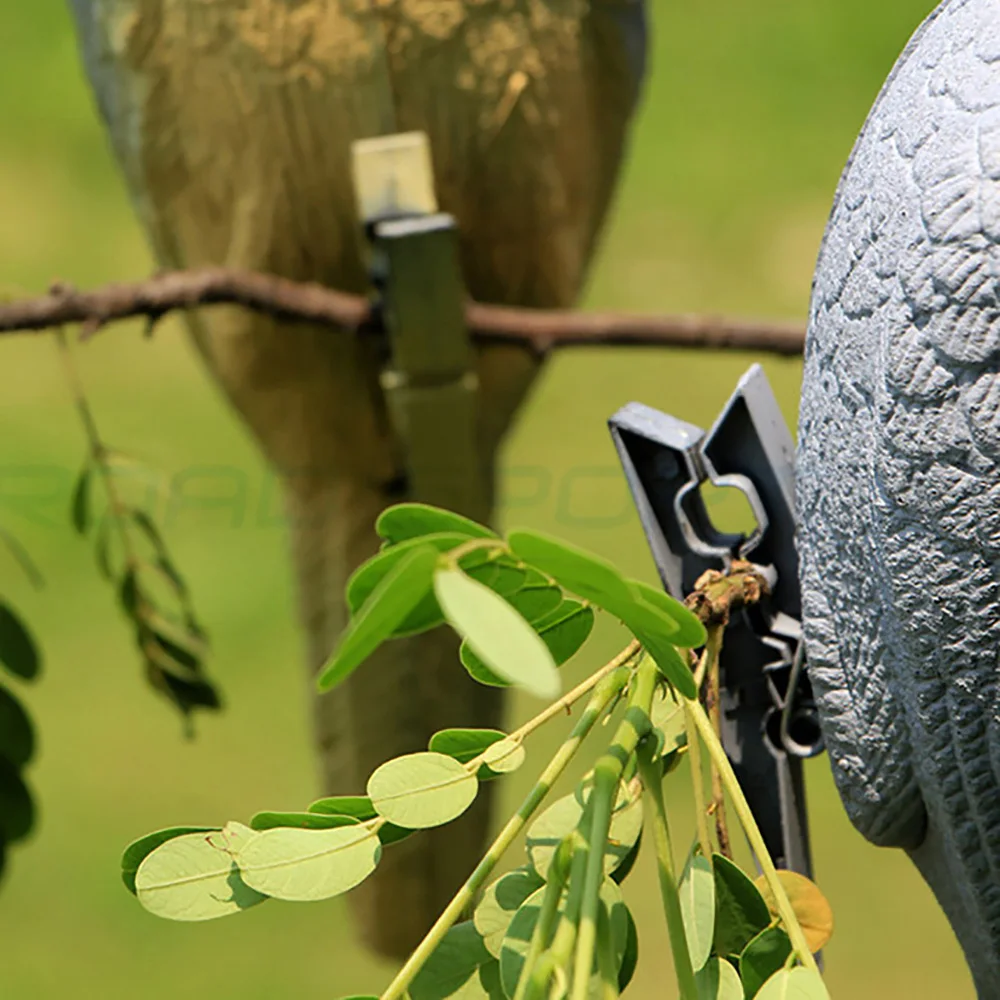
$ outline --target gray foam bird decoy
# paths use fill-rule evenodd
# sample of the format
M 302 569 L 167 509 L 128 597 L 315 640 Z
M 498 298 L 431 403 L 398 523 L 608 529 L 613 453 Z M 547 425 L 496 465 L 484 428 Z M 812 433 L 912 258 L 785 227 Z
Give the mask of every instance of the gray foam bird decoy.
M 980 997 L 1000 998 L 1000 716 L 998 712 L 1000 636 L 1000 0 L 946 0 L 924 21 L 893 70 L 861 133 L 840 184 L 817 266 L 810 316 L 799 427 L 798 490 L 799 543 L 808 657 L 836 782 L 852 822 L 874 844 L 905 848 L 939 901 L 960 940 Z

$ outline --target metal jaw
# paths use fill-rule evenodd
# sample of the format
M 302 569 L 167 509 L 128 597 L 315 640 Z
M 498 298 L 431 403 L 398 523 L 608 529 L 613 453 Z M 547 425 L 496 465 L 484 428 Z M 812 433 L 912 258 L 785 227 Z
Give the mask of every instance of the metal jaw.
M 736 612 L 725 633 L 720 661 L 722 740 L 776 866 L 812 876 L 801 760 L 823 751 L 815 704 L 804 667 L 797 557 L 794 545 L 794 444 L 761 366 L 753 365 L 741 380 L 710 432 L 638 403 L 627 404 L 612 417 L 608 424 L 663 585 L 674 596 L 683 600 L 706 569 L 726 570 L 734 557 L 750 559 L 771 583 L 771 595 L 758 605 Z M 706 483 L 742 492 L 758 524 L 748 536 L 719 532 L 710 519 L 699 488 Z

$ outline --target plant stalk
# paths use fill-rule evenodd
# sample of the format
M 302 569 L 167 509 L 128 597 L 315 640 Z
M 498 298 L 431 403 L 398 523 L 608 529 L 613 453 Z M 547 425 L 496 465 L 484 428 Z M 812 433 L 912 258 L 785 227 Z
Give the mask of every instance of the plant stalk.
M 680 1000 L 698 1000 L 698 992 L 682 915 L 667 814 L 662 789 L 663 777 L 656 762 L 640 746 L 638 756 L 639 768 L 645 789 L 653 804 L 654 814 L 650 822 L 653 829 L 661 894 L 672 954 L 680 992 Z
M 604 876 L 604 852 L 608 837 L 612 811 L 624 768 L 642 738 L 651 729 L 649 715 L 656 686 L 660 674 L 654 661 L 648 658 L 635 671 L 626 713 L 607 752 L 599 759 L 594 769 L 594 783 L 590 798 L 592 813 L 590 820 L 589 850 L 574 963 L 571 1000 L 586 1000 L 594 957 L 601 886 Z
M 483 858 L 382 994 L 380 1000 L 400 1000 L 421 968 L 488 878 L 500 858 L 527 823 L 555 782 L 561 775 L 604 710 L 627 681 L 629 674 L 625 668 L 620 668 L 601 679 L 571 734 L 558 750 L 516 813 L 505 825 Z
M 819 974 L 818 968 L 787 895 L 778 877 L 774 865 L 731 765 L 708 717 L 701 705 L 694 701 L 687 701 L 691 715 L 712 760 L 718 768 L 753 852 L 775 899 L 779 914 L 793 946 L 803 966 Z

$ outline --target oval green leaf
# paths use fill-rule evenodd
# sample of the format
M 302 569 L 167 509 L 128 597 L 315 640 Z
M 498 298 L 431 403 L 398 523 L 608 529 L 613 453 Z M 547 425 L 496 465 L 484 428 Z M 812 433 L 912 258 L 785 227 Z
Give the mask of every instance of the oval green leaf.
M 779 970 L 783 968 L 792 951 L 790 939 L 784 930 L 777 926 L 764 928 L 748 942 L 740 953 L 740 972 L 747 1000 L 756 996 L 763 984 Z
M 678 887 L 682 917 L 688 942 L 690 957 L 695 973 L 707 963 L 712 948 L 715 916 L 715 895 L 714 880 L 710 862 L 702 856 L 693 854 L 689 858 Z
M 681 704 L 676 698 L 672 689 L 661 684 L 655 692 L 650 714 L 650 719 L 656 739 L 656 757 L 670 755 L 687 744 L 687 737 L 684 712 Z
M 366 825 L 351 825 L 325 830 L 275 828 L 255 834 L 236 851 L 235 860 L 246 884 L 266 895 L 289 901 L 313 901 L 336 896 L 356 886 L 375 870 L 381 854 L 381 844 L 375 833 Z
M 721 855 L 714 854 L 712 860 L 716 897 L 715 925 L 713 938 L 715 953 L 722 955 L 739 955 L 751 940 L 771 923 L 771 915 L 765 901 L 751 879 L 730 860 Z
M 308 806 L 308 812 L 324 813 L 354 817 L 360 821 L 375 818 L 378 814 L 367 796 L 336 796 L 319 799 Z
M 697 648 L 703 646 L 707 638 L 704 625 L 696 615 L 682 603 L 663 591 L 637 580 L 629 579 L 628 583 L 637 596 L 672 619 L 678 627 L 678 631 L 670 639 L 676 645 L 683 648 Z
M 524 762 L 526 755 L 525 750 L 520 740 L 507 737 L 502 740 L 489 746 L 483 753 L 483 765 L 494 774 L 506 774 L 517 770 Z
M 35 743 L 33 726 L 27 714 L 17 698 L 0 684 L 0 758 L 4 758 L 17 768 L 23 767 L 29 762 L 34 752 Z
M 18 615 L 6 603 L 0 602 L 0 662 L 15 675 L 25 680 L 32 680 L 38 675 L 41 663 L 39 652 L 30 632 Z
M 462 569 L 468 576 L 492 590 L 501 596 L 508 599 L 522 588 L 527 576 L 527 571 L 521 564 L 506 554 L 492 553 L 485 561 L 476 561 L 471 556 L 461 561 Z
M 439 554 L 432 546 L 419 546 L 405 554 L 381 580 L 351 620 L 330 660 L 321 673 L 318 682 L 320 690 L 328 690 L 345 679 L 384 641 L 390 637 L 393 631 L 420 602 L 430 590 Z
M 553 612 L 532 624 L 549 650 L 556 664 L 561 666 L 579 651 L 590 635 L 594 625 L 595 617 L 592 608 L 572 599 L 565 599 Z
M 544 881 L 527 865 L 508 873 L 492 883 L 487 889 L 473 916 L 473 921 L 487 949 L 495 957 L 499 959 L 502 943 L 514 914 L 529 896 L 544 886 Z
M 180 921 L 201 921 L 226 916 L 262 902 L 267 897 L 251 888 L 243 881 L 231 855 L 214 841 L 211 833 L 192 833 L 169 839 L 149 853 L 140 863 L 135 875 L 136 894 L 144 908 L 160 917 Z
M 698 1000 L 744 1000 L 744 992 L 739 975 L 729 962 L 714 955 L 696 974 L 695 978 L 698 995 Z
M 330 829 L 345 826 L 356 825 L 359 821 L 354 817 L 332 813 L 312 812 L 294 812 L 260 811 L 250 819 L 250 829 L 259 832 L 275 828 Z
M 10 844 L 22 840 L 30 833 L 35 821 L 35 805 L 29 790 L 17 768 L 7 760 L 0 759 L 0 839 Z
M 311 804 L 308 808 L 309 813 L 321 813 L 351 817 L 361 821 L 365 821 L 376 818 L 378 814 L 367 796 L 341 796 L 323 798 Z M 388 822 L 383 822 L 378 829 L 379 840 L 385 846 L 405 839 L 415 832 Z
M 464 765 L 479 756 L 491 745 L 505 739 L 507 734 L 499 730 L 487 729 L 455 729 L 438 730 L 431 738 L 428 744 L 428 750 L 452 757 Z
M 121 860 L 122 879 L 127 889 L 134 895 L 136 894 L 135 876 L 141 862 L 154 850 L 168 841 L 187 834 L 204 834 L 215 832 L 214 828 L 187 826 L 162 829 L 146 835 L 132 842 L 124 849 Z
M 90 523 L 90 492 L 91 464 L 89 459 L 81 471 L 73 488 L 71 508 L 71 520 L 76 533 L 82 536 L 86 534 Z
M 510 683 L 497 675 L 474 653 L 467 642 L 463 640 L 460 646 L 460 661 L 472 678 L 485 686 L 498 687 L 511 687 Z
M 548 616 L 558 608 L 563 602 L 562 590 L 542 580 L 542 582 L 534 582 L 526 581 L 519 590 L 507 596 L 509 603 L 532 625 Z
M 545 880 L 551 863 L 560 844 L 579 824 L 583 811 L 583 805 L 576 795 L 570 794 L 555 801 L 530 825 L 526 838 L 526 848 L 530 863 L 539 876 Z M 628 859 L 642 829 L 642 806 L 640 798 L 621 794 L 612 816 L 604 861 L 605 874 L 611 875 Z
M 521 530 L 508 534 L 508 543 L 512 551 L 528 564 L 539 569 L 557 581 L 561 586 L 602 607 L 632 600 L 628 584 L 614 566 L 600 557 L 541 533 Z
M 627 920 L 626 941 L 618 978 L 618 993 L 623 993 L 632 980 L 638 962 L 638 941 L 637 928 L 631 912 L 626 905 L 625 912 Z
M 443 1000 L 452 996 L 475 997 L 476 991 L 468 993 L 461 988 L 475 978 L 474 987 L 478 985 L 478 969 L 492 959 L 472 921 L 465 921 L 450 928 L 414 978 L 409 988 L 410 1000 Z
M 393 545 L 418 537 L 436 533 L 455 533 L 471 538 L 497 538 L 497 534 L 481 524 L 448 510 L 420 503 L 408 502 L 394 505 L 384 510 L 375 522 L 376 534 Z
M 367 791 L 374 807 L 379 814 L 399 826 L 411 829 L 423 829 L 438 826 L 457 818 L 473 803 L 478 791 L 478 780 L 453 758 L 440 753 L 422 752 L 404 756 L 388 761 L 375 770 L 369 779 Z
M 828 992 L 819 974 L 802 966 L 790 970 L 782 969 L 769 979 L 757 995 L 758 1000 L 830 1000 Z
M 356 613 L 368 599 L 379 584 L 399 562 L 416 549 L 428 545 L 443 554 L 457 547 L 467 540 L 467 536 L 454 532 L 443 532 L 412 539 L 393 546 L 380 552 L 357 568 L 348 580 L 346 587 L 346 600 L 352 614 Z
M 508 603 L 487 587 L 471 579 L 462 570 L 440 569 L 434 575 L 435 593 L 448 621 L 469 645 L 470 649 L 496 674 L 540 698 L 551 699 L 557 697 L 561 688 L 559 673 L 547 646 L 527 622 Z

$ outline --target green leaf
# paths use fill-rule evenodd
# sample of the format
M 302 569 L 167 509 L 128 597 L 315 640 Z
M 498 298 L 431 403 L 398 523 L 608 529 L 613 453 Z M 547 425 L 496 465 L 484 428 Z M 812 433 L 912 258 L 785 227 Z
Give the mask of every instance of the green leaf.
M 630 983 L 634 974 L 638 959 L 638 941 L 637 928 L 631 912 L 626 906 L 625 911 L 627 919 L 627 929 L 625 946 L 618 978 L 618 990 L 621 994 Z
M 683 696 L 694 699 L 697 695 L 697 690 L 691 669 L 674 646 L 667 627 L 676 628 L 666 617 L 641 600 L 635 599 L 612 610 L 633 633 L 656 664 L 661 673 Z
M 549 649 L 556 664 L 560 666 L 569 660 L 583 645 L 589 637 L 593 628 L 595 617 L 592 609 L 572 599 L 566 599 L 549 615 L 532 623 L 542 640 Z
M 638 597 L 671 618 L 678 627 L 678 631 L 670 637 L 673 644 L 683 648 L 696 648 L 702 646 L 707 641 L 705 627 L 697 616 L 682 603 L 662 590 L 636 580 L 628 580 L 629 585 Z
M 518 909 L 511 921 L 501 946 L 500 963 L 501 982 L 508 997 L 513 996 L 522 970 L 532 934 L 537 923 L 545 890 L 541 888 L 531 895 Z M 609 879 L 604 879 L 600 889 L 600 900 L 610 928 L 612 961 L 616 970 L 620 971 L 627 948 L 629 917 L 619 887 Z M 600 996 L 601 981 L 597 969 L 597 956 L 595 952 L 594 972 L 590 986 L 591 996 Z
M 24 839 L 31 831 L 35 818 L 35 809 L 32 797 L 24 781 L 17 768 L 7 760 L 0 759 L 0 841 L 5 841 L 9 844 Z
M 439 552 L 446 553 L 467 541 L 467 536 L 453 532 L 444 532 L 411 539 L 382 551 L 358 567 L 348 580 L 346 587 L 346 597 L 349 608 L 352 614 L 356 613 L 368 599 L 384 578 L 410 553 L 419 548 L 429 545 Z
M 508 599 L 522 588 L 527 576 L 527 571 L 520 563 L 505 553 L 497 551 L 489 554 L 485 560 L 475 560 L 475 552 L 461 561 L 461 566 L 466 575 L 479 582 L 501 596 Z
M 828 992 L 822 979 L 817 973 L 803 967 L 799 967 L 789 970 L 783 969 L 768 980 L 757 995 L 758 1000 L 830 1000 Z
M 497 538 L 496 533 L 476 522 L 448 510 L 420 503 L 400 503 L 385 509 L 375 522 L 375 530 L 379 536 L 392 544 L 396 544 L 418 537 L 436 533 L 455 533 L 471 538 Z
M 483 755 L 483 763 L 490 774 L 506 774 L 517 770 L 524 762 L 526 754 L 521 741 L 512 737 L 508 737 L 503 740 L 493 744 L 487 748 Z
M 30 632 L 18 615 L 5 602 L 0 602 L 0 662 L 15 675 L 25 680 L 32 680 L 38 675 L 40 668 L 40 655 Z
M 530 863 L 538 875 L 543 879 L 547 877 L 549 867 L 562 840 L 578 827 L 583 811 L 583 803 L 571 793 L 555 801 L 534 820 L 527 830 L 526 848 Z M 642 810 L 641 797 L 619 791 L 619 800 L 612 815 L 604 861 L 604 872 L 609 875 L 616 871 L 628 858 L 640 834 L 642 826 Z
M 472 678 L 485 686 L 500 687 L 511 687 L 510 683 L 497 675 L 474 653 L 467 642 L 463 640 L 460 646 L 460 661 Z
M 714 879 L 710 861 L 700 855 L 690 854 L 678 887 L 683 921 L 687 938 L 692 965 L 696 973 L 706 964 L 712 949 L 715 915 L 715 894 Z
M 251 829 L 258 832 L 276 828 L 331 829 L 344 826 L 356 825 L 359 821 L 353 817 L 329 813 L 311 812 L 296 812 L 262 811 L 255 814 L 250 821 Z
M 696 974 L 695 979 L 699 1000 L 743 1000 L 744 994 L 739 975 L 729 962 L 714 955 Z
M 499 960 L 494 959 L 479 966 L 479 986 L 482 993 L 475 993 L 475 1000 L 508 1000 L 503 990 L 501 981 Z
M 432 546 L 418 546 L 396 563 L 370 594 L 364 604 L 352 618 L 332 657 L 319 676 L 318 685 L 321 691 L 328 690 L 344 680 L 380 645 L 407 616 L 429 591 L 439 555 Z
M 27 550 L 14 535 L 0 526 L 0 543 L 5 547 L 12 558 L 19 566 L 34 587 L 38 590 L 45 585 L 40 571 Z
M 26 712 L 16 697 L 0 684 L 0 758 L 6 759 L 16 768 L 22 767 L 29 762 L 34 752 L 35 743 L 33 726 Z
M 492 883 L 486 890 L 473 915 L 473 921 L 487 949 L 495 957 L 499 959 L 502 943 L 514 914 L 530 895 L 542 887 L 545 883 L 530 867 L 524 866 L 508 873 Z
M 791 955 L 792 947 L 787 933 L 778 926 L 764 928 L 748 942 L 740 953 L 740 972 L 747 1000 L 756 996 L 763 985 L 774 973 L 783 968 L 787 959 Z
M 236 852 L 235 857 L 244 881 L 253 888 L 275 898 L 291 901 L 311 901 L 329 898 L 347 891 L 362 882 L 377 867 L 382 848 L 379 839 L 371 829 L 363 825 L 351 825 L 325 830 L 276 828 L 254 834 Z
M 199 921 L 218 918 L 246 909 L 263 901 L 267 897 L 248 886 L 241 877 L 229 851 L 242 840 L 242 835 L 228 835 L 224 830 L 213 833 L 192 833 L 171 838 L 153 850 L 141 861 L 135 874 L 135 887 L 138 898 L 143 907 L 158 916 L 179 921 Z
M 427 747 L 431 751 L 447 755 L 464 764 L 480 756 L 487 747 L 504 739 L 507 734 L 501 731 L 489 729 L 448 729 L 439 731 L 432 736 Z
M 521 588 L 507 597 L 508 602 L 532 625 L 554 612 L 563 602 L 563 595 L 559 588 L 550 584 L 532 569 Z M 532 578 L 538 576 L 538 581 Z
M 468 995 L 459 992 L 475 975 L 477 984 L 479 967 L 493 959 L 471 920 L 453 925 L 413 980 L 409 988 L 410 1000 L 443 1000 L 448 997 Z
M 656 757 L 668 756 L 687 744 L 687 737 L 684 712 L 681 704 L 676 698 L 672 689 L 664 685 L 660 685 L 655 693 L 650 715 L 650 719 L 657 742 Z
M 370 800 L 367 796 L 336 796 L 322 798 L 312 803 L 308 808 L 309 812 L 323 813 L 353 817 L 361 821 L 375 818 L 378 814 Z
M 434 573 L 435 593 L 448 621 L 468 643 L 470 648 L 493 672 L 538 697 L 548 699 L 557 697 L 561 688 L 559 673 L 548 648 L 528 623 L 508 603 L 487 587 L 471 579 L 462 570 L 446 569 Z
M 487 780 L 500 774 L 515 770 L 524 762 L 525 752 L 520 743 L 509 740 L 506 734 L 500 731 L 483 729 L 447 729 L 434 734 L 428 744 L 428 750 L 445 754 L 464 764 L 486 753 L 489 759 L 485 759 L 477 774 L 479 780 Z
M 751 879 L 730 860 L 719 854 L 713 854 L 712 860 L 716 897 L 715 925 L 713 939 L 715 952 L 721 955 L 738 955 L 756 935 L 771 923 L 771 915 L 765 901 Z
M 92 467 L 90 459 L 88 459 L 76 481 L 72 494 L 71 511 L 71 518 L 74 529 L 81 536 L 86 535 L 90 522 L 90 483 Z
M 499 958 L 502 989 L 509 998 L 514 996 L 534 930 L 540 916 L 545 887 L 536 890 L 519 906 L 509 922 L 507 930 L 502 941 Z
M 544 534 L 524 530 L 509 532 L 508 543 L 512 551 L 527 563 L 541 570 L 557 581 L 561 586 L 602 607 L 631 601 L 632 597 L 629 586 L 615 567 L 602 558 Z
M 473 803 L 478 791 L 478 780 L 456 760 L 441 753 L 421 752 L 396 758 L 383 764 L 373 772 L 368 782 L 367 793 L 379 814 L 397 825 L 410 829 L 423 829 L 441 825 L 458 817 Z
M 124 849 L 121 860 L 122 879 L 129 892 L 136 896 L 136 873 L 143 860 L 154 850 L 168 841 L 178 837 L 190 834 L 217 832 L 216 828 L 189 826 L 179 826 L 152 832 L 132 842 Z

